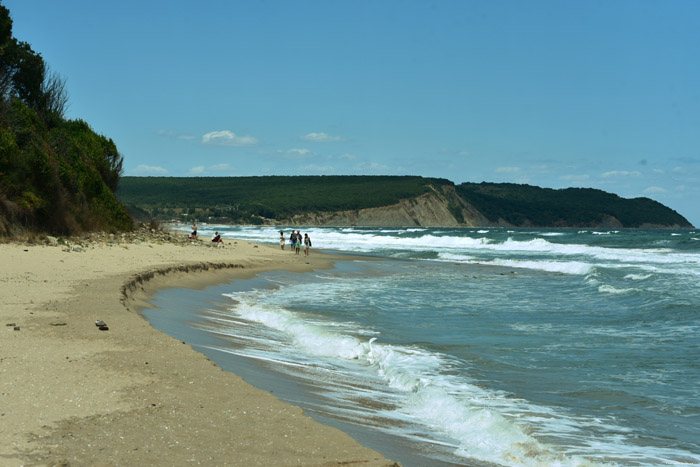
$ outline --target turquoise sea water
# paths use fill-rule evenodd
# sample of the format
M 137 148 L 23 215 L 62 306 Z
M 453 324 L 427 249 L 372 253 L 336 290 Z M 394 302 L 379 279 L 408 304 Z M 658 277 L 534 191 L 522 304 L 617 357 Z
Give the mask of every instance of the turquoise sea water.
M 146 313 L 154 324 L 179 337 L 178 326 L 187 326 L 194 346 L 247 380 L 303 408 L 314 417 L 343 428 L 365 444 L 406 465 L 630 465 L 700 464 L 700 233 L 695 230 L 632 230 L 628 231 L 464 229 L 301 228 L 312 237 L 315 249 L 336 249 L 376 256 L 380 261 L 339 262 L 336 269 L 304 274 L 276 272 L 203 291 L 163 291 L 154 298 L 162 311 Z M 227 237 L 277 244 L 280 228 L 203 226 L 201 233 L 221 232 Z M 167 309 L 188 302 L 196 315 L 177 325 L 168 322 Z

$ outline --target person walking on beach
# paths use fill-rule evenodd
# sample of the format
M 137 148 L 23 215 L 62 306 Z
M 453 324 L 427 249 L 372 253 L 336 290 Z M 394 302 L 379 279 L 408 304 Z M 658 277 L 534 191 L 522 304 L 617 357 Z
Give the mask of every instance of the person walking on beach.
M 283 231 L 280 231 L 280 242 L 281 250 L 284 250 L 285 246 L 285 240 Z
M 293 229 L 292 232 L 290 236 L 291 250 L 293 252 L 295 251 L 296 241 L 296 234 Z
M 196 239 L 197 237 L 197 228 L 196 224 L 193 224 L 192 229 L 193 229 L 191 235 L 190 234 L 190 239 Z
M 297 230 L 296 236 L 296 240 L 295 251 L 297 255 L 300 253 L 302 240 L 303 240 L 301 234 L 299 230 Z
M 310 238 L 305 232 L 304 237 L 304 250 L 305 256 L 308 256 L 309 254 L 309 248 L 312 246 Z

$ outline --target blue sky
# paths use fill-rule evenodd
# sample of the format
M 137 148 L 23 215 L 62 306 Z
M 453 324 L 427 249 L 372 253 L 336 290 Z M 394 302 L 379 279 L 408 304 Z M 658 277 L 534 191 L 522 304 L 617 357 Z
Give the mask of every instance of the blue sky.
M 96 131 L 113 139 L 124 158 L 125 175 L 208 176 L 332 174 L 387 174 L 444 177 L 453 181 L 526 183 L 551 188 L 594 187 L 628 197 L 648 196 L 676 210 L 700 227 L 700 4 L 696 0 L 461 1 L 185 1 L 2 0 L 14 19 L 14 36 L 29 43 L 66 80 L 69 96 L 68 117 L 85 119 Z

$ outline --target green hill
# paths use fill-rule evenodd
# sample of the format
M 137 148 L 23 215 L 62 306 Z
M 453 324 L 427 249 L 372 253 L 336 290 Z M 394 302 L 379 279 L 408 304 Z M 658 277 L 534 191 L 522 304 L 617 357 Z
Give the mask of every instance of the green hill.
M 147 220 L 151 218 L 188 221 L 194 219 L 213 222 L 249 224 L 302 223 L 332 225 L 411 225 L 549 227 L 693 227 L 682 215 L 648 198 L 625 199 L 600 190 L 577 188 L 557 190 L 517 184 L 467 183 L 455 186 L 450 180 L 409 176 L 266 176 L 262 177 L 209 177 L 205 178 L 149 177 L 123 177 L 116 193 L 135 215 Z
M 493 222 L 505 221 L 509 225 L 521 226 L 577 227 L 603 225 L 615 219 L 624 227 L 635 228 L 649 226 L 676 226 L 686 228 L 692 226 L 686 219 L 675 211 L 649 198 L 626 199 L 601 190 L 586 188 L 550 189 L 527 185 L 503 183 L 465 183 L 456 187 L 458 194 Z
M 56 74 L 51 72 L 40 55 L 32 50 L 28 43 L 18 41 L 12 34 L 12 21 L 6 8 L 0 4 L 0 236 L 37 232 L 71 234 L 89 230 L 126 230 L 133 227 L 132 221 L 114 195 L 122 170 L 122 158 L 112 140 L 96 133 L 83 120 L 68 120 L 64 116 L 67 97 L 63 80 Z
M 240 223 L 262 223 L 261 218 L 274 219 L 286 219 L 297 213 L 345 211 L 391 205 L 402 199 L 414 198 L 427 192 L 431 183 L 452 183 L 445 180 L 431 179 L 415 176 L 398 177 L 392 176 L 266 176 L 255 177 L 122 177 L 117 194 L 121 201 L 130 207 L 132 212 L 163 219 L 177 217 L 186 214 L 203 218 L 212 217 Z

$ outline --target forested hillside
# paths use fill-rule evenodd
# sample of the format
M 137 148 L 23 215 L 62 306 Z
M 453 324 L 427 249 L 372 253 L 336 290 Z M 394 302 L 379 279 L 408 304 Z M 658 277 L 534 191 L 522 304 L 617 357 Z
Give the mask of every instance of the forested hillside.
M 132 228 L 133 222 L 114 195 L 122 170 L 122 158 L 112 140 L 95 133 L 85 121 L 65 119 L 65 111 L 68 100 L 64 80 L 50 69 L 41 56 L 26 43 L 12 36 L 12 21 L 8 10 L 0 3 L 0 236 L 31 232 L 70 234 L 90 230 L 123 230 Z
M 266 176 L 255 177 L 123 177 L 117 195 L 137 215 L 150 216 L 162 219 L 183 218 L 183 214 L 206 219 L 211 217 L 237 223 L 262 223 L 262 218 L 273 219 L 285 219 L 302 212 L 325 212 L 353 210 L 391 205 L 402 199 L 414 198 L 428 191 L 430 183 L 452 183 L 446 180 L 430 179 L 414 176 L 399 177 L 391 176 Z
M 515 184 L 467 183 L 456 186 L 450 180 L 407 176 L 269 176 L 265 177 L 220 177 L 198 178 L 154 177 L 123 177 L 117 194 L 136 216 L 149 219 L 255 224 L 268 223 L 316 223 L 332 225 L 344 225 L 371 220 L 371 225 L 401 225 L 423 225 L 421 219 L 430 219 L 431 225 L 542 227 L 691 227 L 687 220 L 674 211 L 648 198 L 626 199 L 600 190 L 576 188 L 557 190 Z
M 586 188 L 550 189 L 527 185 L 500 183 L 465 183 L 456 187 L 458 194 L 494 223 L 503 222 L 515 226 L 536 226 L 571 227 L 601 225 L 617 221 L 622 227 L 635 228 L 647 226 L 666 226 L 693 227 L 686 219 L 675 211 L 649 198 L 626 199 L 601 190 Z

